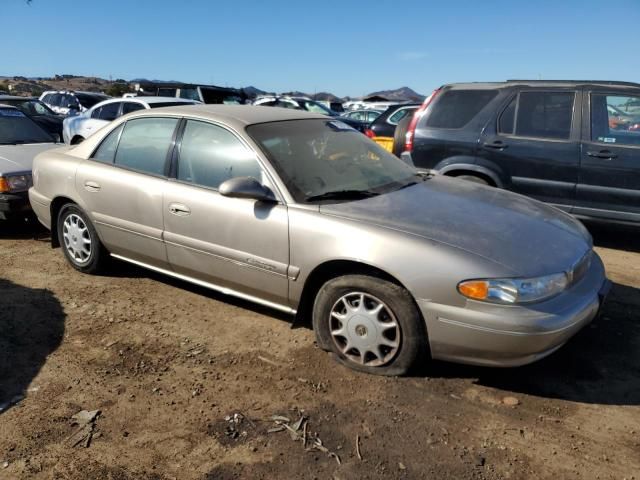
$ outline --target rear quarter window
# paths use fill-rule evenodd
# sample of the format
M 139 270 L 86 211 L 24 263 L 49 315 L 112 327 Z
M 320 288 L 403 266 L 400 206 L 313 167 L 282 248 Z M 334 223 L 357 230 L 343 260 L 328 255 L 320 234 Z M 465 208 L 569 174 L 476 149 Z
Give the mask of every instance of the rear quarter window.
M 499 90 L 449 90 L 440 95 L 433 107 L 431 113 L 426 119 L 425 126 L 430 128 L 457 129 L 461 128 L 468 124 L 487 104 L 497 96 Z

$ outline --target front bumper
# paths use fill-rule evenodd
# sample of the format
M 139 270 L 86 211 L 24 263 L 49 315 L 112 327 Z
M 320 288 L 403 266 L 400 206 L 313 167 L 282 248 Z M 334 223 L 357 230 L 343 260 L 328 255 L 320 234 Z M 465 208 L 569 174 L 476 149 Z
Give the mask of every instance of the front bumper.
M 5 220 L 27 215 L 31 210 L 28 197 L 28 193 L 26 192 L 8 193 L 0 193 L 0 219 Z
M 590 269 L 582 280 L 563 293 L 543 303 L 520 306 L 495 305 L 468 300 L 465 307 L 456 307 L 425 301 L 418 301 L 427 325 L 432 358 L 469 364 L 506 367 L 518 366 L 534 362 L 554 352 L 563 345 L 575 334 L 595 318 L 610 287 L 610 283 L 606 278 L 603 264 L 599 257 L 594 253 Z

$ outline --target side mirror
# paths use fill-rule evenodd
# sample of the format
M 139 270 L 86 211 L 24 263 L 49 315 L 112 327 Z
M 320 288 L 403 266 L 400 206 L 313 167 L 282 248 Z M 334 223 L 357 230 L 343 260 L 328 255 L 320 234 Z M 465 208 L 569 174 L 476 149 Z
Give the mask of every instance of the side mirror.
M 266 202 L 275 202 L 276 200 L 275 196 L 269 188 L 263 185 L 256 179 L 252 177 L 237 177 L 224 181 L 219 187 L 219 193 L 224 196 L 238 198 L 244 198 L 253 199 Z

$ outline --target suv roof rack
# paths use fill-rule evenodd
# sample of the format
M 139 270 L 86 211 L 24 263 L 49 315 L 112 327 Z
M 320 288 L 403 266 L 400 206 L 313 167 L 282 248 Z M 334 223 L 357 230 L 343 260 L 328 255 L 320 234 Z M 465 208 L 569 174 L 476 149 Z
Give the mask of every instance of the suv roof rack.
M 626 86 L 640 88 L 640 83 L 620 81 L 596 80 L 543 80 L 539 79 L 535 80 L 527 79 L 509 79 L 505 82 L 514 83 L 555 83 L 578 84 L 588 84 L 607 85 Z

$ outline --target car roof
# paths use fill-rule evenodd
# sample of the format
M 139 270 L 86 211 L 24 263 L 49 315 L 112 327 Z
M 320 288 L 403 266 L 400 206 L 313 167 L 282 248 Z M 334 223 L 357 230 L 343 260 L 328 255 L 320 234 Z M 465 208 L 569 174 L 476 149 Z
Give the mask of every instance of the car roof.
M 237 127 L 242 127 L 253 124 L 290 120 L 313 119 L 330 119 L 325 115 L 299 110 L 280 108 L 274 108 L 262 106 L 240 105 L 208 105 L 198 105 L 163 107 L 151 110 L 139 111 L 129 115 L 128 118 L 135 118 L 148 116 L 167 115 L 185 116 L 193 118 L 216 121 Z
M 36 97 L 27 97 L 12 95 L 0 95 L 0 103 L 4 100 L 20 100 L 24 101 L 31 100 L 38 100 L 38 98 Z
M 481 82 L 453 83 L 445 86 L 456 89 L 461 88 L 475 89 L 488 88 L 501 88 L 513 86 L 556 87 L 591 86 L 617 87 L 622 88 L 640 88 L 640 84 L 631 82 L 615 81 L 585 80 L 538 80 L 516 79 L 511 79 L 503 82 Z
M 109 98 L 93 105 L 91 109 L 95 110 L 95 109 L 108 104 L 121 102 L 132 103 L 140 103 L 148 106 L 155 103 L 166 103 L 170 102 L 175 103 L 179 103 L 189 105 L 199 104 L 197 100 L 186 99 L 175 97 L 153 97 L 123 97 Z
M 41 96 L 47 94 L 73 94 L 71 95 L 78 94 L 88 95 L 103 96 L 109 96 L 105 94 L 100 92 L 83 91 L 69 90 L 47 90 L 42 93 Z

